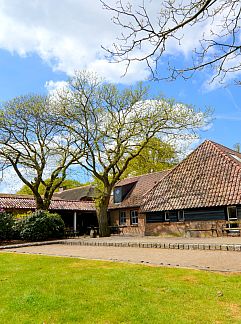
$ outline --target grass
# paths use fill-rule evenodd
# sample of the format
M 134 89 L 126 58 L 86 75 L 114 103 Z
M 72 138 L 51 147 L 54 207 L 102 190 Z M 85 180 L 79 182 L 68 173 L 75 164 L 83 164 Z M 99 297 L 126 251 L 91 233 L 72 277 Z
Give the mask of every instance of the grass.
M 32 323 L 36 324 L 69 323 L 164 323 L 241 323 L 241 276 L 237 274 L 222 274 L 200 271 L 152 267 L 140 265 L 125 264 L 97 261 L 89 261 L 70 258 L 64 258 L 30 255 L 24 255 L 0 253 L 0 324 Z

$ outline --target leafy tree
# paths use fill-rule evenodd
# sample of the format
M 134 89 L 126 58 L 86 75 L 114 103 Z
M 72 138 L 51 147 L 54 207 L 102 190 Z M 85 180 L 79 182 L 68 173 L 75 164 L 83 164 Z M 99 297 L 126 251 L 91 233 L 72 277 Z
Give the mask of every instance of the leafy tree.
M 188 130 L 196 128 L 204 124 L 204 113 L 196 112 L 193 107 L 177 104 L 173 101 L 160 98 L 153 100 L 148 99 L 147 89 L 140 84 L 135 88 L 118 89 L 115 85 L 101 81 L 95 74 L 83 72 L 76 74 L 69 82 L 69 88 L 59 93 L 59 99 L 56 103 L 56 114 L 58 114 L 58 124 L 65 127 L 75 139 L 76 147 L 86 144 L 86 149 L 82 157 L 78 162 L 80 166 L 92 175 L 100 184 L 101 194 L 97 201 L 97 213 L 100 235 L 104 236 L 109 235 L 107 217 L 107 210 L 111 193 L 114 186 L 123 174 L 132 160 L 139 155 L 148 144 L 152 138 L 178 134 L 180 136 L 189 136 Z
M 122 178 L 129 176 L 136 176 L 149 173 L 161 171 L 173 167 L 178 161 L 174 148 L 169 144 L 162 142 L 159 138 L 153 137 L 155 138 L 150 139 L 149 143 L 144 147 L 140 154 L 131 160 L 127 168 L 123 174 Z
M 63 187 L 65 189 L 69 189 L 85 185 L 76 180 L 68 179 L 66 179 L 62 182 L 61 187 Z M 26 185 L 23 185 L 21 189 L 16 193 L 18 194 L 29 195 L 33 195 L 33 193 L 31 189 Z M 39 189 L 40 196 L 41 195 L 43 195 L 45 191 L 45 188 L 43 184 L 40 184 Z M 47 184 L 52 180 L 49 178 L 45 180 L 45 184 L 46 182 Z M 55 192 L 59 191 L 59 187 L 57 188 L 56 188 Z M 55 182 L 58 182 L 59 180 L 60 179 L 56 179 Z
M 105 9 L 110 10 L 113 14 L 113 22 L 121 27 L 121 35 L 113 47 L 106 50 L 110 53 L 110 57 L 116 61 L 125 61 L 128 69 L 131 62 L 136 61 L 145 61 L 155 78 L 164 78 L 173 79 L 180 75 L 186 78 L 191 76 L 194 71 L 198 71 L 205 68 L 211 68 L 214 74 L 213 79 L 218 77 L 220 82 L 224 79 L 227 74 L 236 74 L 241 70 L 240 66 L 241 50 L 240 32 L 241 18 L 241 4 L 240 0 L 186 0 L 188 1 L 174 0 L 159 1 L 159 7 L 157 12 L 153 14 L 152 4 L 156 5 L 155 1 L 151 2 L 145 0 L 139 1 L 139 5 L 135 3 L 118 0 L 114 5 L 109 1 L 101 1 Z M 193 55 L 192 60 L 183 60 L 177 64 L 175 57 L 178 50 L 188 41 L 190 45 L 190 38 L 192 38 L 192 51 Z M 159 70 L 158 61 L 165 54 L 170 54 L 170 44 L 177 49 L 175 55 L 169 55 L 166 74 L 164 72 L 164 65 Z
M 234 146 L 234 150 L 238 152 L 239 154 L 241 152 L 240 143 L 236 143 Z
M 18 97 L 3 104 L 0 111 L 0 161 L 3 172 L 11 166 L 22 181 L 32 192 L 35 198 L 37 209 L 47 210 L 53 194 L 57 188 L 59 188 L 65 179 L 67 169 L 75 160 L 75 156 L 73 150 L 71 135 L 65 133 L 61 127 L 52 122 L 51 103 L 49 99 L 43 96 L 33 95 Z M 49 181 L 45 181 L 46 174 L 50 174 Z M 40 185 L 43 189 L 43 196 L 39 193 Z

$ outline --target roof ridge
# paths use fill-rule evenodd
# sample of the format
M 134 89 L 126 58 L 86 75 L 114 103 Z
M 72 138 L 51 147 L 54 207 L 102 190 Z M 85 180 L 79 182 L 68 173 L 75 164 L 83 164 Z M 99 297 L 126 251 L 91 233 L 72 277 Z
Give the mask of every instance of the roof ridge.
M 177 165 L 170 169 L 170 172 L 169 172 L 161 179 L 151 188 L 142 196 L 144 197 L 149 192 L 153 190 L 154 190 L 155 187 L 168 176 L 172 173 L 187 159 L 192 155 L 195 154 L 193 153 L 201 147 L 199 146 L 203 146 L 203 144 L 207 142 L 212 142 L 209 140 L 205 140 L 202 144 L 198 146 L 189 154 L 180 162 Z M 144 205 L 144 202 L 141 204 Z
M 56 201 L 60 202 L 58 201 L 63 202 L 71 202 L 86 203 L 96 203 L 94 201 L 90 201 L 80 200 L 71 200 L 59 199 L 55 199 L 52 201 Z
M 228 154 L 229 152 L 225 152 L 222 148 L 224 148 L 226 150 L 233 151 L 231 152 L 230 153 L 238 154 L 236 153 L 241 154 L 221 144 L 211 141 L 208 141 L 220 152 L 221 152 L 222 155 L 232 163 L 233 163 L 239 167 L 240 170 L 241 168 L 241 162 L 240 162 L 234 158 L 232 157 Z
M 210 140 L 206 140 L 194 150 L 179 164 L 174 168 L 165 176 L 150 190 L 145 194 L 143 203 L 141 206 L 141 212 L 151 212 L 161 210 L 174 210 L 214 206 L 218 206 L 230 204 L 240 204 L 241 176 L 241 155 L 234 151 Z
M 143 195 L 144 199 L 143 203 L 141 205 L 141 210 L 144 205 L 145 205 L 146 201 L 145 202 L 145 197 L 149 192 L 153 190 L 154 191 L 156 187 L 161 183 L 159 182 L 165 181 L 165 178 L 169 176 L 179 168 L 180 166 L 181 165 L 201 147 L 205 145 L 204 144 L 210 143 L 214 145 L 214 144 L 218 145 L 218 143 L 216 143 L 210 140 L 205 140 L 199 145 L 189 154 L 179 163 L 171 169 L 169 173 L 168 173 L 161 179 L 151 188 Z
M 159 171 L 152 172 L 139 175 L 128 177 L 122 179 L 117 182 L 119 182 L 124 180 L 129 179 L 140 177 L 148 175 L 152 175 L 157 173 L 161 173 L 172 170 L 172 168 L 168 168 L 170 169 L 167 169 Z
M 64 191 L 58 192 L 60 191 L 56 192 L 56 194 L 60 194 L 60 193 L 73 190 L 81 188 L 90 187 L 95 185 L 90 184 L 86 184 L 88 185 L 78 186 L 73 188 L 62 190 Z
M 8 194 L 10 195 L 8 197 L 6 193 L 4 196 L 1 196 L 1 193 L 0 195 L 0 199 L 20 199 L 20 200 L 22 199 L 33 200 L 35 201 L 34 197 L 30 196 L 30 197 L 26 195 L 28 197 L 20 197 L 16 195 L 12 194 Z M 51 203 L 52 201 L 65 203 L 66 202 L 70 202 L 87 203 L 94 203 L 94 201 L 92 202 L 93 201 L 88 201 L 72 200 L 64 200 L 60 198 L 51 199 Z
M 14 195 L 15 194 L 5 194 L 1 195 L 0 193 L 0 198 L 2 199 L 6 198 L 7 199 L 11 198 L 9 199 L 13 198 L 14 199 L 26 199 L 35 200 L 34 197 L 35 196 L 30 196 L 26 195 L 26 197 Z

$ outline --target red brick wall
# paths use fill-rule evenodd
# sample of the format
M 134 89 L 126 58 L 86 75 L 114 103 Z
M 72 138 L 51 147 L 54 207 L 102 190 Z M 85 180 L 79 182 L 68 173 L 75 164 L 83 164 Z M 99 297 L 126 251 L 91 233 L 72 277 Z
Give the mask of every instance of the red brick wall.
M 126 212 L 126 225 L 121 227 L 122 233 L 128 235 L 144 235 L 145 231 L 145 215 L 138 212 L 138 221 L 138 225 L 131 225 L 130 220 L 130 211 L 132 210 L 136 210 L 138 211 L 138 209 L 132 208 L 130 209 L 121 209 L 121 210 Z M 119 216 L 120 210 L 112 210 L 111 209 L 110 214 L 111 225 L 119 225 Z

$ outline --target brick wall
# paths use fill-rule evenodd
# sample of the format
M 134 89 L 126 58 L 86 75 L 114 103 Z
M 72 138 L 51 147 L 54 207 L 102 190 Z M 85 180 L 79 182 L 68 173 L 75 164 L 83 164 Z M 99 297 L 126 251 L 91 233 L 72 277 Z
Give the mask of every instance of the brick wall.
M 126 212 L 126 225 L 122 226 L 121 225 L 122 232 L 123 234 L 130 235 L 144 235 L 145 231 L 145 215 L 138 212 L 138 221 L 138 225 L 131 225 L 130 215 L 130 211 L 132 210 L 136 210 L 138 211 L 138 209 L 133 208 L 131 209 L 121 209 L 121 210 Z M 119 225 L 119 218 L 120 210 L 112 210 L 111 209 L 110 214 L 111 225 Z
M 204 231 L 206 232 L 198 231 L 190 231 L 190 232 L 186 230 L 187 228 L 194 229 L 211 229 L 212 226 L 216 226 L 218 233 L 219 236 L 223 235 L 222 234 L 222 225 L 226 222 L 223 220 L 219 220 L 215 221 L 195 221 L 173 222 L 151 223 L 146 223 L 145 226 L 145 235 L 168 236 L 178 236 L 183 237 L 189 235 L 187 236 L 198 237 L 208 237 L 212 236 L 212 231 Z M 216 233 L 213 234 L 216 235 Z

